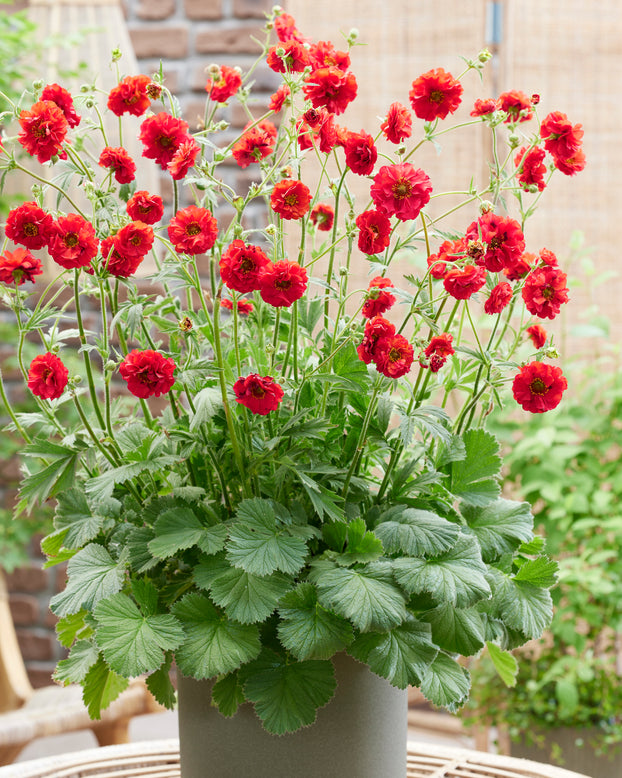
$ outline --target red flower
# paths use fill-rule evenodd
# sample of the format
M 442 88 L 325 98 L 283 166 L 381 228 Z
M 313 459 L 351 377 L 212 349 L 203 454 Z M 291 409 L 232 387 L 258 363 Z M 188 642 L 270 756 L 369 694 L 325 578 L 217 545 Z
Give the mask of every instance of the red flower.
M 559 313 L 561 305 L 568 301 L 568 290 L 566 286 L 567 278 L 566 274 L 558 267 L 545 266 L 535 269 L 528 275 L 522 290 L 522 294 L 527 310 L 532 314 L 541 318 L 553 319 Z
M 503 272 L 509 281 L 516 281 L 521 279 L 531 270 L 536 259 L 535 253 L 524 252 L 518 260 L 514 263 L 512 267 L 503 269 Z
M 248 167 L 251 163 L 257 163 L 272 153 L 274 140 L 270 134 L 257 126 L 243 133 L 239 141 L 235 143 L 232 149 L 233 156 L 240 167 L 244 168 Z
M 127 203 L 126 210 L 131 219 L 135 221 L 142 221 L 143 223 L 152 225 L 160 221 L 163 215 L 163 202 L 161 197 L 157 195 L 150 195 L 146 190 L 138 190 L 130 199 Z
M 271 95 L 269 103 L 269 108 L 276 113 L 280 112 L 287 99 L 290 97 L 291 93 L 289 86 L 285 85 L 281 85 L 275 93 Z
M 559 158 L 554 158 L 555 167 L 561 172 L 566 175 L 572 176 L 584 169 L 586 164 L 586 158 L 584 153 L 582 150 L 578 150 L 571 156 L 565 159 Z
M 527 334 L 531 340 L 535 348 L 538 349 L 542 348 L 546 342 L 547 338 L 547 332 L 542 326 L 538 324 L 530 325 L 526 330 Z
M 398 102 L 395 102 L 390 105 L 386 116 L 380 127 L 386 139 L 395 144 L 399 144 L 406 138 L 410 137 L 412 133 L 412 118 L 410 112 L 407 107 Z
M 336 50 L 331 41 L 319 41 L 318 43 L 311 46 L 309 51 L 311 60 L 311 66 L 313 70 L 325 67 L 333 66 L 345 71 L 350 67 L 351 62 L 349 53 L 341 50 Z
M 451 334 L 447 333 L 432 337 L 424 352 L 426 359 L 420 359 L 421 366 L 429 368 L 434 373 L 438 372 L 445 363 L 448 356 L 455 353 L 452 343 L 453 338 Z
M 514 399 L 524 410 L 534 413 L 542 413 L 554 409 L 560 403 L 563 393 L 567 388 L 568 384 L 559 367 L 539 362 L 533 362 L 522 367 L 514 379 L 512 387 Z
M 334 116 L 326 111 L 326 109 L 309 109 L 297 123 L 298 143 L 302 151 L 312 147 L 316 141 L 319 141 L 319 150 L 324 153 L 329 153 L 338 143 L 337 129 L 334 123 Z
M 53 228 L 48 245 L 48 251 L 55 262 L 62 267 L 69 269 L 88 266 L 97 253 L 99 243 L 93 225 L 78 214 L 69 214 L 60 218 L 53 224 Z
M 409 162 L 381 167 L 374 179 L 370 192 L 372 199 L 378 210 L 382 210 L 389 216 L 394 215 L 399 219 L 403 221 L 416 218 L 422 209 L 429 201 L 432 190 L 432 185 L 428 176 L 423 170 L 414 168 Z
M 543 264 L 548 265 L 553 267 L 557 267 L 559 263 L 555 253 L 548 249 L 544 248 L 539 251 L 539 259 Z
M 441 244 L 437 253 L 428 256 L 427 263 L 430 270 L 430 274 L 433 278 L 440 279 L 444 278 L 447 271 L 447 262 L 453 263 L 458 259 L 465 256 L 467 246 L 467 242 L 466 238 L 460 238 L 455 240 L 446 240 Z
M 253 414 L 265 415 L 277 409 L 284 396 L 283 389 L 269 376 L 262 377 L 257 374 L 251 374 L 246 377 L 240 377 L 235 383 L 233 387 L 237 402 L 250 410 Z
M 371 280 L 368 289 L 368 294 L 361 311 L 363 317 L 371 319 L 383 313 L 391 308 L 394 304 L 396 300 L 395 296 L 389 292 L 383 290 L 394 287 L 393 283 L 387 278 L 377 276 Z
M 311 211 L 310 216 L 311 221 L 319 231 L 329 231 L 332 229 L 334 221 L 334 209 L 330 204 L 324 203 L 317 203 Z
M 491 291 L 489 298 L 485 301 L 484 308 L 485 313 L 492 315 L 500 313 L 509 303 L 512 298 L 512 288 L 508 282 L 499 282 Z
M 358 243 L 358 247 L 361 252 L 370 255 L 376 254 L 384 250 L 390 244 L 391 223 L 389 217 L 383 212 L 379 210 L 371 210 L 361 213 L 356 219 L 356 225 L 359 229 Z
M 242 83 L 241 73 L 235 68 L 230 67 L 226 65 L 221 65 L 218 79 L 208 79 L 205 88 L 210 100 L 219 103 L 225 103 L 228 99 L 236 94 Z
M 142 75 L 128 76 L 122 79 L 117 86 L 111 90 L 108 97 L 107 106 L 116 116 L 121 116 L 126 113 L 136 116 L 140 116 L 144 114 L 150 106 L 150 99 L 148 93 L 148 88 L 151 84 L 151 80 L 148 76 Z
M 175 382 L 173 375 L 176 366 L 173 359 L 165 357 L 157 351 L 149 350 L 134 350 L 127 354 L 119 367 L 119 371 L 129 390 L 136 397 L 144 399 L 154 396 L 158 397 L 168 392 Z
M 149 252 L 153 244 L 154 238 L 154 233 L 152 227 L 140 221 L 136 221 L 126 225 L 119 230 L 114 237 L 114 246 L 118 253 L 126 257 L 138 256 L 143 257 Z
M 397 378 L 402 376 L 410 371 L 414 358 L 414 353 L 413 348 L 406 338 L 401 335 L 397 334 L 389 337 L 380 339 L 376 346 L 374 354 L 374 363 L 378 371 L 382 374 L 390 378 Z
M 520 258 L 525 248 L 525 240 L 519 223 L 510 217 L 503 217 L 488 211 L 469 226 L 466 232 L 466 239 L 476 241 L 480 239 L 486 244 L 486 250 L 483 257 L 476 259 L 477 264 L 484 266 L 491 272 L 498 272 L 506 268 L 512 267 Z
M 262 299 L 267 303 L 276 307 L 289 307 L 295 301 L 301 298 L 306 291 L 308 278 L 306 270 L 297 263 L 286 260 L 282 260 L 273 264 L 269 262 L 261 276 L 259 289 Z
M 63 112 L 52 100 L 38 102 L 33 105 L 30 111 L 22 110 L 19 119 L 21 130 L 18 137 L 20 143 L 30 156 L 36 156 L 40 163 L 44 163 L 63 152 L 62 146 L 68 130 L 68 123 Z
M 61 396 L 68 382 L 68 371 L 58 356 L 52 353 L 48 352 L 34 358 L 29 367 L 27 383 L 28 387 L 34 395 L 46 399 L 56 399 Z
M 140 254 L 132 254 L 124 255 L 120 254 L 114 244 L 114 237 L 110 236 L 103 240 L 101 244 L 101 251 L 104 269 L 112 275 L 121 278 L 128 278 L 134 274 L 144 259 L 144 255 Z
M 23 245 L 32 250 L 37 250 L 46 245 L 50 237 L 53 225 L 53 217 L 45 212 L 33 201 L 29 201 L 10 211 L 8 215 L 5 227 L 5 235 L 14 242 Z
M 417 117 L 426 121 L 432 121 L 436 119 L 444 119 L 450 113 L 454 113 L 460 104 L 463 88 L 460 82 L 442 68 L 438 68 L 425 73 L 413 81 L 409 96 L 412 107 Z
M 43 90 L 41 96 L 41 101 L 53 101 L 63 113 L 70 127 L 74 128 L 80 124 L 81 118 L 76 112 L 74 106 L 73 99 L 70 93 L 58 84 L 54 83 L 46 86 Z
M 497 102 L 493 99 L 476 99 L 473 108 L 470 113 L 471 116 L 478 117 L 490 115 L 497 109 Z
M 273 24 L 279 40 L 283 42 L 293 39 L 303 43 L 307 40 L 305 39 L 297 28 L 295 20 L 290 14 L 285 13 L 281 13 L 275 17 Z
M 237 310 L 240 315 L 248 315 L 253 311 L 254 307 L 252 302 L 248 300 L 244 299 L 240 299 L 235 302 L 235 306 Z M 234 305 L 233 301 L 227 298 L 223 298 L 221 302 L 221 306 L 226 309 L 230 310 L 234 310 Z
M 218 224 L 211 212 L 207 209 L 191 205 L 178 211 L 172 219 L 168 228 L 168 235 L 177 252 L 192 255 L 204 253 L 213 247 L 218 235 Z
M 458 268 L 449 269 L 443 280 L 444 287 L 449 294 L 456 299 L 466 300 L 483 287 L 486 282 L 486 270 L 476 265 L 465 265 L 462 269 Z
M 131 183 L 135 176 L 136 166 L 127 151 L 122 147 L 105 147 L 101 153 L 99 159 L 99 165 L 106 168 L 111 168 L 118 183 L 123 184 Z
M 271 209 L 285 219 L 291 219 L 295 220 L 303 217 L 309 209 L 311 198 L 311 194 L 309 189 L 305 184 L 298 180 L 285 179 L 277 183 L 273 189 L 270 198 Z
M 294 39 L 290 39 L 282 42 L 277 46 L 273 46 L 268 52 L 266 61 L 268 65 L 273 71 L 283 73 L 302 72 L 310 63 L 310 59 L 309 52 L 302 43 Z M 277 53 L 277 49 L 284 52 L 280 57 Z
M 531 99 L 524 92 L 517 90 L 511 90 L 500 95 L 498 99 L 498 105 L 500 109 L 508 114 L 505 120 L 506 123 L 515 122 L 522 122 L 530 120 L 533 116 Z
M 380 316 L 376 316 L 368 321 L 365 326 L 363 341 L 357 348 L 357 352 L 360 360 L 367 364 L 375 360 L 377 351 L 381 350 L 383 341 L 392 338 L 395 334 L 395 326 L 387 320 Z
M 330 113 L 341 114 L 354 99 L 357 93 L 357 84 L 355 76 L 350 72 L 344 71 L 334 66 L 330 66 L 314 70 L 305 81 L 303 87 L 303 92 L 306 98 L 310 99 L 314 108 L 325 107 Z
M 193 138 L 189 137 L 179 145 L 167 167 L 168 170 L 173 180 L 180 180 L 184 178 L 188 172 L 193 166 L 200 151 L 200 146 Z
M 188 133 L 189 125 L 183 120 L 162 112 L 145 120 L 141 123 L 139 138 L 144 146 L 143 156 L 155 160 L 164 171 L 180 146 L 189 139 Z
M 220 262 L 220 272 L 222 280 L 229 288 L 242 293 L 249 292 L 260 288 L 260 278 L 263 270 L 269 265 L 270 261 L 262 249 L 257 246 L 245 244 L 243 240 L 237 239 L 230 244 L 228 248 L 222 255 Z
M 373 137 L 362 130 L 360 133 L 349 133 L 345 145 L 345 155 L 346 163 L 353 173 L 360 175 L 369 175 L 373 170 L 377 157 L 377 150 L 375 146 Z
M 0 257 L 0 282 L 7 284 L 16 284 L 20 286 L 27 281 L 35 283 L 35 276 L 39 275 L 43 273 L 43 268 L 41 262 L 28 251 L 22 248 L 18 248 L 13 252 L 6 250 Z
M 516 167 L 520 169 L 518 177 L 518 182 L 523 189 L 528 190 L 530 186 L 536 186 L 540 192 L 545 188 L 546 184 L 544 180 L 544 176 L 546 172 L 546 166 L 542 163 L 546 155 L 545 150 L 536 146 L 532 148 L 522 147 L 517 154 L 514 161 Z
M 544 141 L 545 149 L 556 159 L 565 160 L 573 156 L 581 149 L 584 132 L 580 124 L 572 125 L 566 114 L 557 111 L 548 114 L 541 124 L 540 134 Z

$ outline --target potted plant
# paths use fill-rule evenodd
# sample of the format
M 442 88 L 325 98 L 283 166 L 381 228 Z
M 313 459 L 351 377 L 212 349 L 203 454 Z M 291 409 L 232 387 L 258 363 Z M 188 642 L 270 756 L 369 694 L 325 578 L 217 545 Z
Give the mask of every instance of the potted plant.
M 619 423 L 622 395 L 619 379 L 613 365 L 605 363 L 587 382 L 580 383 L 582 390 L 536 426 L 528 422 L 516 440 L 517 423 L 506 419 L 495 426 L 503 440 L 514 438 L 506 462 L 509 470 L 506 485 L 518 488 L 534 505 L 536 524 L 547 537 L 547 553 L 559 561 L 559 585 L 553 590 L 554 618 L 543 638 L 517 651 L 520 661 L 514 686 L 506 689 L 484 661 L 473 669 L 474 691 L 469 706 L 474 709 L 473 724 L 482 718 L 509 731 L 512 754 L 568 766 L 597 778 L 620 774 L 622 737 L 621 622 L 622 565 L 618 552 L 622 539 L 622 480 L 618 465 L 622 434 Z
M 211 67 L 203 126 L 192 133 L 160 77 L 125 75 L 107 97 L 107 108 L 119 116 L 119 137 L 106 137 L 93 92 L 72 98 L 60 85 L 40 85 L 13 109 L 20 125 L 16 139 L 6 139 L 0 162 L 7 175 L 20 166 L 16 146 L 60 171 L 48 184 L 34 173 L 33 200 L 9 212 L 1 264 L 2 298 L 19 322 L 18 361 L 39 407 L 36 414 L 15 413 L 3 388 L 11 428 L 23 436 L 24 469 L 17 515 L 53 498 L 56 503 L 55 530 L 42 544 L 51 564 L 67 562 L 68 584 L 52 601 L 60 640 L 71 652 L 58 666 L 57 680 L 80 683 L 93 717 L 136 675 L 144 673 L 157 700 L 172 707 L 176 694 L 169 674 L 174 660 L 179 684 L 183 778 L 202 775 L 207 759 L 217 775 L 336 775 L 360 778 L 403 776 L 406 738 L 405 688 L 415 684 L 434 704 L 456 710 L 469 695 L 469 673 L 458 660 L 494 644 L 498 663 L 508 662 L 508 650 L 540 634 L 551 618 L 552 565 L 541 554 L 529 505 L 501 498 L 499 446 L 483 424 L 507 381 L 524 410 L 541 414 L 559 404 L 567 382 L 545 346 L 535 349 L 521 331 L 522 309 L 552 319 L 567 300 L 566 275 L 549 249 L 526 255 L 523 226 L 550 174 L 582 169 L 581 128 L 557 111 L 536 122 L 536 101 L 517 91 L 475 103 L 465 121 L 483 125 L 495 138 L 490 176 L 479 189 L 473 181 L 464 194 L 462 234 L 444 232 L 441 188 L 413 163 L 418 144 L 435 141 L 446 117 L 460 109 L 463 76 L 481 71 L 490 54 L 469 60 L 460 79 L 438 68 L 414 79 L 407 106 L 394 102 L 373 135 L 347 130 L 336 122 L 358 92 L 348 50 L 304 40 L 291 17 L 277 10 L 267 25 L 264 55 L 283 81 L 264 116 L 251 114 L 246 77 L 226 65 Z M 170 177 L 173 212 L 165 217 L 161 198 L 140 188 L 142 166 L 156 164 Z M 145 160 L 131 160 L 122 145 L 123 119 L 138 115 Z M 238 98 L 249 114 L 249 124 L 237 138 L 218 114 L 221 104 Z M 36 252 L 45 248 L 59 272 L 49 286 L 26 292 L 42 270 Z M 242 193 L 233 190 L 226 173 L 235 165 L 256 171 L 259 180 Z M 396 263 L 417 253 L 423 268 L 399 281 Z M 312 159 L 320 160 L 319 182 L 313 193 L 304 181 Z M 24 362 L 23 346 L 33 337 L 42 348 L 29 365 Z M 146 281 L 135 278 L 148 254 L 156 268 Z M 57 414 L 72 404 L 78 423 L 62 425 Z M 506 197 L 515 197 L 518 219 L 502 213 Z M 70 178 L 79 183 L 84 203 L 64 188 Z M 66 369 L 67 354 L 78 352 L 82 369 Z M 350 185 L 362 180 L 366 194 L 356 202 Z M 446 409 L 450 397 L 458 409 L 452 419 Z

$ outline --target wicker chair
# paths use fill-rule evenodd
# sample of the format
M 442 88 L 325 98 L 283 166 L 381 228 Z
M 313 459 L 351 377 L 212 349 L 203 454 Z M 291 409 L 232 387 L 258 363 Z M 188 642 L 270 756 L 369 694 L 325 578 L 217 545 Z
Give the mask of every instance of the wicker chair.
M 0 570 L 0 765 L 9 764 L 14 760 L 24 746 L 36 738 L 87 729 L 92 730 L 100 745 L 127 743 L 129 723 L 132 717 L 162 710 L 148 691 L 143 681 L 139 679 L 134 682 L 103 712 L 101 720 L 92 722 L 81 698 L 81 688 L 74 686 L 50 686 L 35 690 L 30 685 L 19 647 L 9 607 L 7 588 L 3 575 Z

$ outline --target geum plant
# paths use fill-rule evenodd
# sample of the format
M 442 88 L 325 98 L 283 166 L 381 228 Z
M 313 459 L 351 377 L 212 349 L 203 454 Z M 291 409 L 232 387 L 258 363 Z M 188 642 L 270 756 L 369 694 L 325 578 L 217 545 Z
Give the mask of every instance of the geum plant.
M 555 564 L 542 555 L 528 504 L 501 499 L 496 439 L 481 426 L 507 380 L 522 407 L 537 413 L 556 407 L 567 384 L 537 323 L 531 334 L 544 340 L 535 350 L 524 334 L 524 308 L 538 318 L 553 318 L 567 299 L 566 278 L 551 250 L 525 254 L 524 223 L 555 167 L 570 175 L 582 167 L 581 128 L 557 112 L 538 122 L 534 100 L 517 91 L 477 103 L 464 123 L 486 124 L 495 140 L 489 180 L 464 192 L 464 233 L 442 233 L 443 198 L 425 172 L 413 164 L 418 148 L 448 130 L 439 127 L 461 104 L 461 80 L 438 68 L 413 80 L 408 106 L 394 102 L 381 125 L 355 133 L 335 122 L 358 93 L 348 51 L 303 39 L 290 15 L 278 12 L 268 21 L 264 57 L 283 80 L 265 116 L 251 115 L 248 77 L 226 66 L 210 68 L 204 125 L 192 133 L 160 78 L 125 75 L 107 97 L 107 108 L 119 117 L 119 136 L 106 136 L 93 93 L 86 91 L 75 99 L 59 85 L 38 85 L 13 109 L 20 126 L 17 137 L 6 139 L 1 163 L 7 176 L 22 168 L 20 147 L 49 169 L 49 178 L 34 172 L 33 198 L 9 213 L 1 262 L 2 297 L 19 322 L 18 356 L 26 380 L 40 407 L 36 414 L 11 414 L 10 427 L 24 436 L 24 474 L 17 514 L 55 497 L 56 529 L 42 544 L 51 564 L 68 561 L 66 589 L 52 599 L 60 641 L 72 650 L 56 669 L 59 682 L 80 682 L 93 717 L 142 672 L 157 699 L 172 707 L 171 665 L 192 678 L 214 678 L 213 703 L 228 717 L 247 699 L 270 732 L 282 733 L 310 724 L 336 690 L 331 656 L 345 651 L 400 688 L 415 684 L 435 704 L 455 711 L 469 694 L 469 673 L 458 661 L 488 645 L 503 673 L 513 663 L 507 650 L 539 635 L 549 622 Z M 160 196 L 140 189 L 140 168 L 155 162 L 173 182 L 173 214 L 165 220 Z M 144 116 L 139 130 L 146 160 L 132 160 L 121 143 L 123 115 Z M 218 111 L 235 97 L 249 114 L 249 125 L 236 138 Z M 255 169 L 261 180 L 239 195 L 225 180 L 234 165 Z M 397 258 L 415 250 L 423 259 L 423 271 L 399 281 L 392 266 Z M 23 291 L 43 270 L 37 251 L 46 251 L 58 273 L 43 290 Z M 40 337 L 41 353 L 27 366 L 21 357 L 24 342 Z M 350 184 L 356 177 L 370 182 L 369 197 L 355 203 Z M 246 229 L 246 213 L 263 204 L 264 229 Z M 320 180 L 315 193 L 303 182 L 313 160 L 320 162 Z M 498 211 L 508 195 L 515 195 L 520 221 Z M 135 277 L 148 253 L 158 270 L 139 283 Z M 87 198 L 80 205 L 63 184 L 72 178 Z M 76 423 L 59 423 L 64 406 L 74 405 Z M 226 227 L 216 221 L 220 204 L 234 213 Z M 100 325 L 87 329 L 85 310 L 101 313 Z M 464 70 L 479 72 L 488 56 L 485 51 Z M 355 281 L 369 271 L 368 289 Z

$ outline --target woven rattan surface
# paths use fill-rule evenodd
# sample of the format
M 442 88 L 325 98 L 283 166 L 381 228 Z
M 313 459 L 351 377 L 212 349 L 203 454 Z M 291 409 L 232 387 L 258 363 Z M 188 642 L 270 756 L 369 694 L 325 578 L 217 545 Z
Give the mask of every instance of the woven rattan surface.
M 178 740 L 153 741 L 106 747 L 14 764 L 0 769 L 0 778 L 86 778 L 92 776 L 105 778 L 180 778 Z M 567 770 L 539 763 L 464 749 L 451 748 L 412 742 L 408 747 L 408 763 L 405 778 L 589 778 Z M 204 778 L 211 778 L 208 771 Z

